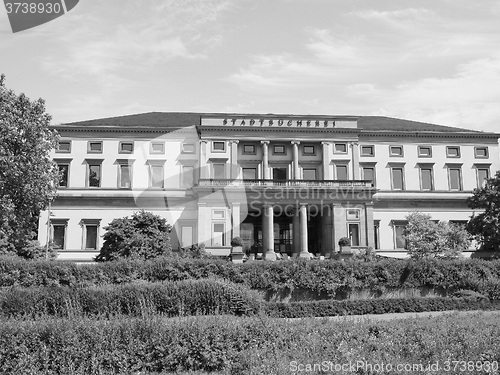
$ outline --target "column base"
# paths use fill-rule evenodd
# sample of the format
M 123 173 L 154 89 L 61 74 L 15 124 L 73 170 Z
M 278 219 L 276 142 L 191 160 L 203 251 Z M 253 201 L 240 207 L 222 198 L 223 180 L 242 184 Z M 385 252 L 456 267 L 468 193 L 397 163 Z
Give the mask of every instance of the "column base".
M 277 256 L 275 252 L 273 251 L 268 251 L 263 254 L 263 259 L 267 261 L 275 261 L 277 260 Z

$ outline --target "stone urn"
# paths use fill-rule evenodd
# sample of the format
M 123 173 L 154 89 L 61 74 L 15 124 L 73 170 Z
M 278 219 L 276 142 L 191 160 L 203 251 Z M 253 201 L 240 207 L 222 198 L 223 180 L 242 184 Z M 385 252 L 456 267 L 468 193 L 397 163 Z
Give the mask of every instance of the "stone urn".
M 239 237 L 234 237 L 231 242 L 231 261 L 234 263 L 243 263 L 245 255 L 243 251 L 243 242 L 241 238 Z

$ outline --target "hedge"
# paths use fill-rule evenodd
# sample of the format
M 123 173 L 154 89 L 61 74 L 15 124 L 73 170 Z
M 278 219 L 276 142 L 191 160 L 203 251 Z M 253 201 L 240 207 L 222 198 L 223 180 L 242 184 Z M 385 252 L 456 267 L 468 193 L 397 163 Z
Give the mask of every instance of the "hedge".
M 95 316 L 107 317 L 120 315 L 145 316 L 160 314 L 171 316 L 230 314 L 234 315 L 253 314 L 259 310 L 260 306 L 258 295 L 244 286 L 218 280 L 202 279 L 204 280 L 188 280 L 176 282 L 120 285 L 85 288 L 49 287 L 34 287 L 24 288 L 16 287 L 0 290 L 0 316 L 20 318 L 38 318 L 47 316 L 68 317 Z
M 336 301 L 332 300 L 312 301 L 285 303 L 275 303 L 269 302 L 264 305 L 266 315 L 273 317 L 286 318 L 318 317 L 376 314 L 414 312 L 440 311 L 461 310 L 469 311 L 474 310 L 489 310 L 500 309 L 500 301 L 491 301 L 487 299 L 465 298 L 446 298 L 438 297 L 436 298 L 412 298 L 357 300 Z
M 71 262 L 53 261 L 26 261 L 21 259 L 4 257 L 0 259 L 0 287 L 15 286 L 87 286 L 113 284 L 123 284 L 139 281 L 155 282 L 210 278 L 218 278 L 245 285 L 253 289 L 263 289 L 271 291 L 277 291 L 301 289 L 310 291 L 326 298 L 346 298 L 351 291 L 367 289 L 380 294 L 395 288 L 416 288 L 427 287 L 439 290 L 445 295 L 464 289 L 487 294 L 493 299 L 500 299 L 500 260 L 490 261 L 475 259 L 441 260 L 421 260 L 417 261 L 389 259 L 371 262 L 353 261 L 346 262 L 332 261 L 308 261 L 300 259 L 285 261 L 270 262 L 256 261 L 239 265 L 222 260 L 204 259 L 163 258 L 147 261 L 128 261 L 108 262 L 104 264 L 80 265 Z
M 445 315 L 434 318 L 354 323 L 350 321 L 334 322 L 324 319 L 304 319 L 293 321 L 264 318 L 239 318 L 223 316 L 164 319 L 156 317 L 146 319 L 128 318 L 106 320 L 92 319 L 50 319 L 35 321 L 4 321 L 0 326 L 0 374 L 119 374 L 180 373 L 184 371 L 215 371 L 228 374 L 282 374 L 297 373 L 292 365 L 324 363 L 328 366 L 338 364 L 386 364 L 410 363 L 424 366 L 439 363 L 442 369 L 446 361 L 470 361 L 482 367 L 467 372 L 461 371 L 451 363 L 449 374 L 480 373 L 496 373 L 500 359 L 500 327 L 497 315 L 469 314 L 465 316 Z M 360 367 L 353 373 L 370 374 L 376 373 Z M 329 366 L 327 373 L 343 373 L 347 371 L 335 371 Z M 415 371 L 403 373 L 431 373 L 431 371 Z

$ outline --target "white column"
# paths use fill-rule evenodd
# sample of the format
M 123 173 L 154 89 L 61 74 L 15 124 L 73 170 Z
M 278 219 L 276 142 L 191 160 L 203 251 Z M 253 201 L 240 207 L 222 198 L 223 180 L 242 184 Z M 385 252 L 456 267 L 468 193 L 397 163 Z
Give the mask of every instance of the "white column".
M 237 153 L 237 149 L 239 141 L 240 140 L 231 140 L 229 141 L 230 147 L 230 179 L 234 180 L 238 177 L 239 173 L 239 169 Z
M 232 203 L 232 208 L 231 212 L 232 216 L 232 237 L 240 237 L 240 221 L 241 223 L 240 214 L 240 203 Z
M 276 254 L 274 251 L 274 220 L 273 205 L 267 204 L 263 206 L 262 228 L 263 230 L 263 256 L 264 260 L 273 261 L 277 259 Z
M 207 145 L 208 141 L 206 140 L 201 140 L 200 143 L 201 148 L 200 153 L 200 158 L 199 162 L 200 168 L 200 177 L 198 178 L 204 179 L 208 178 L 207 156 Z
M 332 212 L 331 206 L 327 205 L 322 208 L 323 212 L 322 219 L 322 241 L 323 247 L 322 252 L 323 250 L 325 256 L 331 256 L 333 251 L 332 242 L 332 235 L 333 227 L 332 216 Z
M 373 203 L 366 203 L 365 207 L 366 213 L 365 218 L 366 216 L 366 230 L 367 246 L 371 247 L 375 249 L 375 241 L 374 214 L 374 207 Z
M 270 179 L 269 167 L 268 152 L 269 141 L 261 141 L 263 153 L 263 167 L 262 165 L 263 171 L 263 179 Z
M 298 208 L 294 208 L 294 214 L 292 219 L 292 223 L 293 239 L 292 237 L 293 245 L 293 255 L 294 257 L 299 255 L 300 253 L 300 227 L 299 210 Z
M 347 229 L 345 227 L 346 223 L 344 219 L 345 212 L 340 203 L 332 203 L 333 226 L 333 232 L 334 236 L 333 241 L 333 248 L 336 249 L 336 252 L 339 252 L 340 250 L 338 242 L 342 237 L 346 236 Z
M 311 254 L 308 251 L 308 244 L 307 221 L 307 204 L 300 204 L 299 214 L 300 230 L 300 252 L 299 257 L 304 258 L 310 258 Z
M 323 179 L 326 180 L 331 180 L 332 178 L 330 167 L 330 159 L 331 161 L 330 154 L 330 146 L 331 142 L 322 142 L 323 150 L 323 158 L 322 162 L 323 168 Z
M 359 144 L 356 142 L 351 142 L 352 162 L 352 179 L 355 180 L 360 180 L 360 176 L 359 155 Z
M 298 158 L 298 146 L 300 143 L 300 141 L 291 141 L 292 146 L 293 150 L 292 154 L 293 156 L 293 179 L 299 179 L 300 177 L 299 165 Z

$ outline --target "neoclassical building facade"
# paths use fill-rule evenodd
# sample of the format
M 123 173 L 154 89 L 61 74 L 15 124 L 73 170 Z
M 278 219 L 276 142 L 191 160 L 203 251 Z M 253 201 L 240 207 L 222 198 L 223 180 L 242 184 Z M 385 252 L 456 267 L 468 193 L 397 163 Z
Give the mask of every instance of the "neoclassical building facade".
M 339 250 L 338 239 L 349 236 L 354 247 L 373 247 L 380 255 L 405 257 L 405 243 L 402 233 L 408 213 L 418 211 L 430 214 L 433 219 L 465 224 L 473 213 L 465 204 L 466 198 L 500 168 L 499 134 L 469 130 L 385 117 L 347 116 L 307 116 L 263 114 L 146 113 L 134 115 L 54 125 L 62 138 L 52 156 L 62 172 L 58 192 L 49 210 L 41 213 L 39 224 L 39 239 L 42 244 L 50 240 L 59 250 L 59 259 L 90 260 L 99 252 L 106 225 L 113 220 L 143 209 L 165 217 L 174 228 L 170 238 L 175 249 L 203 242 L 209 251 L 218 255 L 229 255 L 231 238 L 241 237 L 245 247 L 261 253 L 265 259 L 275 259 L 277 253 L 306 257 L 312 254 L 330 256 Z

